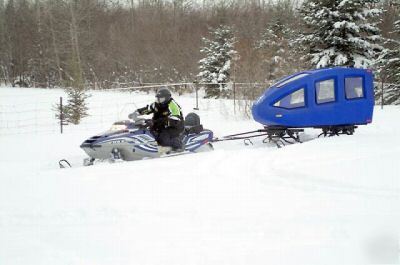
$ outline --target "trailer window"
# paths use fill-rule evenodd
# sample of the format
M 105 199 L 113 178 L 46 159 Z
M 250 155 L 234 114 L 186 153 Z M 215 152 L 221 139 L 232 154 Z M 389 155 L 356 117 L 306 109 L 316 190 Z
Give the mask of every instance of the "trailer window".
M 345 78 L 345 90 L 346 98 L 349 99 L 363 98 L 364 97 L 363 84 L 363 78 L 361 77 L 347 77 L 349 78 Z
M 301 88 L 288 95 L 275 103 L 273 106 L 278 107 L 290 109 L 294 108 L 303 107 L 305 106 L 305 101 L 304 88 Z
M 317 82 L 315 86 L 316 90 L 316 95 L 317 103 L 319 104 L 331 102 L 335 101 L 335 80 L 333 79 L 328 79 L 330 80 L 326 80 L 318 82 Z

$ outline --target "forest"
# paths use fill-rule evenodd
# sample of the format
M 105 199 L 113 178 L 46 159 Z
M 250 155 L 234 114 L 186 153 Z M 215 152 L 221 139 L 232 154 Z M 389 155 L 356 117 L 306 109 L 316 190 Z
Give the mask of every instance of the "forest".
M 213 56 L 206 52 L 211 38 L 215 39 L 222 25 L 228 32 L 231 50 L 226 53 L 229 63 L 225 65 L 226 75 L 215 82 L 268 82 L 289 73 L 304 69 L 334 65 L 355 66 L 346 60 L 328 61 L 323 66 L 309 56 L 318 48 L 317 33 L 320 23 L 309 16 L 313 8 L 336 6 L 340 1 L 250 0 L 201 1 L 189 0 L 0 0 L 0 82 L 7 85 L 33 87 L 77 87 L 97 89 L 158 83 L 191 82 L 213 82 L 212 78 L 204 78 L 204 61 Z M 380 11 L 364 18 L 371 28 L 376 26 L 379 32 L 372 32 L 373 40 L 380 47 L 375 54 L 369 54 L 372 61 L 362 67 L 371 67 L 381 74 L 383 60 L 392 62 L 396 55 L 387 56 L 398 43 L 399 35 L 396 31 L 396 22 L 399 18 L 399 2 L 394 0 L 348 1 L 362 4 L 361 8 Z M 396 81 L 395 77 L 387 75 L 387 81 Z M 370 34 L 367 30 L 359 36 Z M 330 44 L 336 40 L 324 40 Z

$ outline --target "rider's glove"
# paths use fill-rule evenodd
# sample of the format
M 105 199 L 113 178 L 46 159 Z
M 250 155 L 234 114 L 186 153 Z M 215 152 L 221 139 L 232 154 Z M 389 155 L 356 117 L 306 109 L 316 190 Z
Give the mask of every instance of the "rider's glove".
M 140 115 L 138 111 L 136 111 L 134 112 L 129 114 L 128 117 L 130 119 L 134 120 Z
M 153 104 L 145 106 L 145 107 L 137 109 L 136 111 L 141 115 L 147 115 L 155 112 L 156 110 L 155 106 L 154 108 L 154 102 Z
M 167 126 L 170 127 L 178 127 L 178 126 L 181 121 L 182 120 L 178 117 L 174 116 L 170 116 L 169 118 L 168 116 L 168 121 Z
M 146 126 L 151 127 L 153 127 L 154 123 L 153 120 L 150 119 L 145 121 L 146 125 Z
M 167 119 L 166 117 L 162 117 L 157 119 L 151 121 L 153 121 L 153 127 L 160 129 L 162 128 L 166 128 L 167 126 Z

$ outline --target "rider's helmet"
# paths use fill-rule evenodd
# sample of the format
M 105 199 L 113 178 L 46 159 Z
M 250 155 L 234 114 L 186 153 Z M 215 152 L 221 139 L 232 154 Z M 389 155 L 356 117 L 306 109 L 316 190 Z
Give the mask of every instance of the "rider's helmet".
M 165 87 L 163 87 L 158 90 L 156 94 L 156 102 L 160 104 L 164 104 L 168 102 L 171 98 L 171 94 L 170 90 Z

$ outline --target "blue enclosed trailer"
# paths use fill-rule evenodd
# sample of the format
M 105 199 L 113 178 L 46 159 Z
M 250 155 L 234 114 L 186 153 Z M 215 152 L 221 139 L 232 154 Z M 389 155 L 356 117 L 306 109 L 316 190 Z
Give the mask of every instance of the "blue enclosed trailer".
M 255 120 L 267 127 L 274 128 L 278 127 L 285 128 L 304 128 L 308 127 L 321 128 L 329 130 L 336 128 L 342 129 L 370 123 L 372 120 L 374 101 L 373 84 L 373 75 L 371 71 L 363 69 L 338 67 L 306 71 L 297 73 L 282 79 L 265 91 L 261 97 L 255 102 L 252 109 L 252 113 Z
M 331 136 L 343 134 L 352 135 L 358 125 L 364 125 L 372 122 L 374 100 L 373 71 L 363 69 L 340 67 L 333 67 L 306 71 L 287 76 L 268 88 L 254 104 L 252 108 L 253 118 L 265 127 L 254 131 L 244 132 L 225 136 L 221 138 L 214 138 L 213 141 L 244 140 L 246 144 L 251 144 L 251 138 L 266 136 L 263 142 L 273 142 L 279 147 L 288 143 L 301 142 L 300 134 L 307 128 L 319 128 L 323 130 L 319 136 Z

